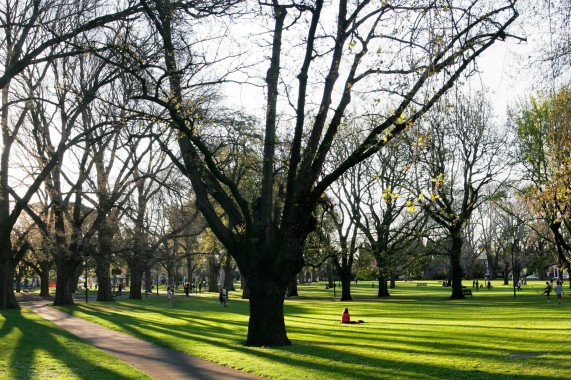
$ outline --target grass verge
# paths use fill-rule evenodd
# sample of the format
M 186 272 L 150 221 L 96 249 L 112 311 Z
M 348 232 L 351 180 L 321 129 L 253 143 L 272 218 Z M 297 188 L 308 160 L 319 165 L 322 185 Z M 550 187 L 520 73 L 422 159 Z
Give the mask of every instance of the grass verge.
M 48 378 L 71 379 L 151 379 L 147 375 L 103 352 L 91 346 L 42 318 L 28 309 L 19 310 L 0 310 L 0 379 L 44 379 Z

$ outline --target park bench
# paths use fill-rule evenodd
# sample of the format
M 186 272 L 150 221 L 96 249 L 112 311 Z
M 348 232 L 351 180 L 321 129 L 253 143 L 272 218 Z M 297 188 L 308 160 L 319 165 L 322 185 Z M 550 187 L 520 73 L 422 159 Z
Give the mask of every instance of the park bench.
M 468 295 L 472 296 L 472 290 L 470 289 L 462 289 L 463 296 L 464 295 Z
M 427 283 L 417 283 L 416 286 L 419 287 L 423 286 L 426 287 L 427 285 Z

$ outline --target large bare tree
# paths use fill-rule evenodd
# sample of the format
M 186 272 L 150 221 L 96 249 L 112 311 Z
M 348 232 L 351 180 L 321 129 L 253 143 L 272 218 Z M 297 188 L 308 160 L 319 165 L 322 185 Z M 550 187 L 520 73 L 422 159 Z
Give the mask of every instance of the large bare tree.
M 258 8 L 259 18 L 273 25 L 268 34 L 256 32 L 248 36 L 250 41 L 259 41 L 267 50 L 251 48 L 247 56 L 261 59 L 267 69 L 263 84 L 267 91 L 264 104 L 263 148 L 259 153 L 263 163 L 259 185 L 246 191 L 234 182 L 220 162 L 218 146 L 210 143 L 212 132 L 225 127 L 204 109 L 204 97 L 193 97 L 198 85 L 221 80 L 214 69 L 220 69 L 220 55 L 214 55 L 219 65 L 210 66 L 212 55 L 197 53 L 200 23 L 204 16 L 219 15 L 227 10 L 228 1 L 195 1 L 191 12 L 173 12 L 175 3 L 168 0 L 142 1 L 155 41 L 161 52 L 153 55 L 152 70 L 138 61 L 142 71 L 132 74 L 141 84 L 140 98 L 157 104 L 168 110 L 169 116 L 164 122 L 179 131 L 178 145 L 181 155 L 170 153 L 180 169 L 190 178 L 198 205 L 213 232 L 234 258 L 245 277 L 250 291 L 250 317 L 246 345 L 261 346 L 290 344 L 284 323 L 283 299 L 288 283 L 304 267 L 302 248 L 307 235 L 317 226 L 313 211 L 327 188 L 347 170 L 370 157 L 429 110 L 446 91 L 453 86 L 464 72 L 474 68 L 475 59 L 495 42 L 509 37 L 509 27 L 517 17 L 513 1 L 496 2 L 478 1 L 452 3 L 427 1 L 416 2 L 400 1 L 381 3 L 369 1 L 303 2 L 273 0 L 267 3 L 245 3 Z M 369 107 L 368 111 L 378 114 L 380 122 L 364 132 L 363 138 L 348 158 L 330 171 L 325 168 L 331 146 L 354 98 L 362 108 L 378 103 L 379 107 Z M 281 126 L 293 129 L 287 148 L 287 172 L 283 188 L 276 179 L 277 144 Z M 230 42 L 203 51 L 221 53 L 237 46 Z M 227 61 L 224 73 L 233 73 L 236 67 Z

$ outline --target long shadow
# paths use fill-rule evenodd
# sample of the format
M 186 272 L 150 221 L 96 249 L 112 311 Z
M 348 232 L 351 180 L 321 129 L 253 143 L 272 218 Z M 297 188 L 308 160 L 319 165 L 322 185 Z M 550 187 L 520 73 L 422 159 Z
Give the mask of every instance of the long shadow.
M 406 360 L 390 360 L 352 353 L 334 348 L 331 342 L 312 342 L 320 347 L 312 351 L 301 351 L 297 348 L 275 348 L 263 351 L 242 346 L 242 341 L 246 327 L 246 322 L 227 321 L 221 327 L 219 319 L 201 317 L 201 322 L 197 321 L 197 312 L 183 318 L 174 310 L 166 311 L 153 309 L 162 316 L 167 315 L 187 321 L 188 325 L 180 325 L 175 329 L 168 323 L 134 317 L 127 323 L 123 317 L 112 312 L 104 312 L 110 321 L 131 334 L 160 345 L 178 350 L 185 349 L 169 342 L 181 339 L 203 343 L 226 349 L 250 354 L 312 371 L 327 373 L 342 371 L 343 375 L 350 378 L 376 378 L 388 376 L 394 372 L 394 368 L 399 368 L 399 375 L 404 374 L 413 378 L 420 378 L 429 373 L 444 378 L 495 378 L 509 376 L 477 370 L 459 370 L 435 364 L 410 363 Z M 374 340 L 380 343 L 368 346 L 372 350 L 378 350 L 378 347 L 386 347 L 406 359 L 424 353 L 431 355 L 454 358 L 460 360 L 468 360 L 472 357 L 477 359 L 500 360 L 505 359 L 505 351 L 498 349 L 483 349 L 481 344 L 466 341 L 467 336 L 458 333 L 458 338 L 449 343 L 438 343 L 440 336 L 432 330 L 423 328 L 423 332 L 433 334 L 421 336 L 417 339 L 406 338 L 406 348 L 402 347 L 404 338 L 396 332 L 385 332 L 372 340 L 369 324 L 362 333 L 362 340 L 356 335 L 355 348 L 364 346 L 358 341 Z M 337 362 L 343 364 L 367 363 L 353 366 L 349 369 L 332 368 L 331 365 L 320 364 L 315 360 L 304 360 L 275 354 L 283 351 L 317 359 L 340 358 Z M 311 333 L 311 329 L 291 328 L 287 330 L 293 335 Z M 96 316 L 103 314 L 98 311 L 81 310 L 87 314 Z M 493 334 L 485 337 L 478 334 L 473 335 L 479 338 L 499 338 Z M 166 338 L 156 338 L 152 332 L 159 332 Z M 461 327 L 474 328 L 479 327 L 462 324 Z M 343 336 L 343 330 L 339 330 L 339 337 Z M 418 325 L 435 326 L 427 323 Z M 534 377 L 539 379 L 548 377 Z
M 324 373 L 340 373 L 349 378 L 370 378 L 389 377 L 395 367 L 400 375 L 406 374 L 413 378 L 425 378 L 436 373 L 442 378 L 499 378 L 512 376 L 477 370 L 459 370 L 435 364 L 410 364 L 406 359 L 421 354 L 444 356 L 467 361 L 473 359 L 503 361 L 506 356 L 505 350 L 488 348 L 482 342 L 493 339 L 502 341 L 509 338 L 502 337 L 501 330 L 521 331 L 538 329 L 514 326 L 478 326 L 471 320 L 462 322 L 462 317 L 442 315 L 423 319 L 440 321 L 442 325 L 476 331 L 454 333 L 458 337 L 447 343 L 439 343 L 439 334 L 424 326 L 433 327 L 437 324 L 426 322 L 392 322 L 392 325 L 414 325 L 414 332 L 425 334 L 417 338 L 403 337 L 398 332 L 382 330 L 384 325 L 367 324 L 358 327 L 363 330 L 355 335 L 354 348 L 363 347 L 359 342 L 369 341 L 378 342 L 367 347 L 373 351 L 383 347 L 400 354 L 403 360 L 391 360 L 357 354 L 351 351 L 336 349 L 334 343 L 315 341 L 310 345 L 299 343 L 292 347 L 276 348 L 261 350 L 242 346 L 248 322 L 227 320 L 220 324 L 221 318 L 209 317 L 192 310 L 192 303 L 179 304 L 172 309 L 165 309 L 165 301 L 148 304 L 137 304 L 137 308 L 147 311 L 146 315 L 154 313 L 161 317 L 167 316 L 182 321 L 174 330 L 172 324 L 156 320 L 133 317 L 128 322 L 116 312 L 133 312 L 129 304 L 113 305 L 113 311 L 91 310 L 81 308 L 81 312 L 95 316 L 101 316 L 128 332 L 145 340 L 167 347 L 184 351 L 185 349 L 169 342 L 181 339 L 203 343 L 276 361 Z M 488 307 L 492 308 L 504 303 L 527 307 L 529 311 L 541 315 L 545 306 L 541 307 L 532 300 L 523 304 L 515 302 L 493 302 L 489 305 L 471 301 L 451 301 L 459 309 L 472 304 L 480 310 Z M 302 317 L 309 308 L 299 304 L 286 303 L 286 316 Z M 326 365 L 310 359 L 298 359 L 293 355 L 302 355 L 307 358 L 313 357 L 322 361 L 329 358 L 338 358 L 340 364 L 357 364 L 349 369 L 341 369 L 332 362 Z M 555 364 L 555 359 L 541 358 L 520 361 L 526 364 L 546 368 L 546 362 Z M 315 334 L 310 328 L 287 327 L 290 336 Z M 217 303 L 202 303 L 201 309 L 211 313 L 217 310 Z M 247 309 L 242 305 L 234 311 L 225 308 L 223 313 L 247 314 Z M 347 336 L 340 328 L 337 332 L 328 334 L 328 339 Z M 390 301 L 407 305 L 412 301 L 409 297 L 398 300 L 394 298 Z M 431 306 L 430 300 L 424 298 L 414 307 Z M 498 334 L 482 334 L 477 329 L 496 329 Z M 546 343 L 541 339 L 527 337 L 527 343 Z M 414 312 L 403 312 L 400 317 L 414 316 Z M 163 338 L 155 338 L 152 332 L 160 332 Z M 371 332 L 371 327 L 377 327 L 380 331 Z M 372 298 L 370 302 L 386 302 Z M 494 321 L 493 317 L 487 317 L 487 322 Z M 187 314 L 181 317 L 181 309 Z M 509 346 L 515 342 L 505 341 Z M 438 302 L 444 299 L 434 297 Z M 386 317 L 392 315 L 379 313 Z M 548 378 L 535 376 L 536 379 Z
M 10 355 L 8 374 L 10 379 L 26 380 L 41 377 L 62 376 L 61 369 L 50 373 L 41 374 L 44 369 L 39 367 L 37 362 L 42 360 L 46 355 L 51 357 L 60 365 L 64 366 L 78 378 L 87 380 L 96 377 L 100 379 L 111 379 L 124 378 L 125 374 L 100 366 L 97 359 L 97 353 L 91 358 L 86 358 L 86 350 L 73 351 L 66 343 L 73 342 L 101 354 L 101 352 L 92 348 L 78 338 L 62 329 L 43 319 L 27 309 L 23 309 L 16 313 L 12 311 L 1 311 L 0 314 L 7 319 L 2 326 L 0 334 L 0 339 L 14 339 L 9 336 L 19 332 L 20 336 L 11 343 L 12 349 Z M 71 347 L 78 347 L 72 343 Z

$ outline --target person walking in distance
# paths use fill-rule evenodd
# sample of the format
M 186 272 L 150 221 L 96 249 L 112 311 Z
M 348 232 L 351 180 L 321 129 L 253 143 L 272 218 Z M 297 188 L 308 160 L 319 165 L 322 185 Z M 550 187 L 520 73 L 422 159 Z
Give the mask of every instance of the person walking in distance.
M 561 298 L 562 300 L 563 287 L 561 281 L 558 281 L 557 284 L 554 289 L 557 297 L 558 303 L 561 304 L 562 302 Z
M 172 299 L 173 295 L 173 288 L 171 287 L 169 287 L 167 292 L 168 302 L 168 307 L 171 308 Z
M 550 294 L 552 290 L 552 288 L 551 284 L 547 281 L 546 282 L 546 286 L 543 293 L 541 294 L 546 294 L 547 296 L 547 302 L 550 302 Z

